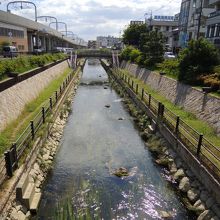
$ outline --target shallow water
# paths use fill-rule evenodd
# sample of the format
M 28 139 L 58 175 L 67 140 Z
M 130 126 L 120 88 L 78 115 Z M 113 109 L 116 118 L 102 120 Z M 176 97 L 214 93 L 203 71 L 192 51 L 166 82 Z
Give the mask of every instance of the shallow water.
M 43 191 L 43 196 L 37 218 L 42 219 L 138 219 L 162 219 L 160 211 L 170 211 L 174 217 L 173 219 L 183 220 L 192 219 L 180 201 L 177 195 L 166 179 L 164 171 L 154 164 L 151 154 L 146 148 L 138 132 L 135 128 L 131 118 L 124 108 L 120 98 L 115 91 L 105 85 L 100 83 L 108 80 L 107 74 L 98 62 L 96 65 L 88 65 L 87 61 L 83 72 L 82 83 L 79 87 L 72 108 L 73 112 L 69 117 L 64 132 L 60 148 L 55 161 L 53 170 Z M 111 174 L 118 167 L 124 167 L 128 169 L 132 175 L 121 179 Z M 60 218 L 65 209 L 71 209 L 72 216 Z M 117 120 L 122 117 L 125 120 Z M 110 105 L 109 109 L 104 106 Z

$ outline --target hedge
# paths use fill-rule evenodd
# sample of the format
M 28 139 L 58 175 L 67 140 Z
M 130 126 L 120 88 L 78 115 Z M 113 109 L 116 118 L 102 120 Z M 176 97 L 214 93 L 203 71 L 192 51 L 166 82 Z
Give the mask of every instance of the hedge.
M 27 56 L 19 57 L 11 59 L 4 60 L 0 60 L 0 80 L 7 78 L 10 73 L 15 73 L 19 74 L 32 69 L 43 66 L 46 64 L 57 61 L 58 60 L 66 58 L 67 55 L 66 55 L 62 53 L 57 53 L 53 54 L 48 54 L 33 56 Z

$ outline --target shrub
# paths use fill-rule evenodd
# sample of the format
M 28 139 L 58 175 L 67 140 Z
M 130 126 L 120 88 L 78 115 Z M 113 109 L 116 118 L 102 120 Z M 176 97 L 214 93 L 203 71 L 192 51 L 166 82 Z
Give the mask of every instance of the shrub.
M 122 60 L 130 60 L 130 55 L 132 51 L 134 48 L 133 46 L 128 46 L 121 52 L 120 56 Z
M 129 55 L 131 62 L 135 62 L 135 61 L 141 54 L 141 52 L 137 49 L 132 49 Z
M 161 71 L 166 73 L 169 74 L 176 76 L 178 76 L 179 72 L 179 63 L 178 59 L 166 59 L 168 60 L 164 60 L 162 63 L 158 64 L 158 66 L 161 70 Z
M 5 68 L 3 63 L 1 61 L 0 63 L 0 79 L 1 81 L 4 77 L 5 73 Z
M 200 40 L 191 40 L 189 43 L 188 48 L 184 49 L 180 54 L 179 60 L 180 62 L 180 72 L 178 77 L 180 81 L 184 81 L 188 83 L 193 84 L 197 82 L 198 77 L 202 74 L 206 73 L 209 74 L 213 72 L 213 70 L 214 66 L 218 64 L 218 53 L 213 44 L 203 38 L 198 39 Z
M 208 86 L 211 87 L 213 91 L 217 91 L 220 90 L 220 79 L 218 75 L 219 74 L 213 74 L 209 75 L 201 76 L 199 79 L 202 83 L 204 86 Z

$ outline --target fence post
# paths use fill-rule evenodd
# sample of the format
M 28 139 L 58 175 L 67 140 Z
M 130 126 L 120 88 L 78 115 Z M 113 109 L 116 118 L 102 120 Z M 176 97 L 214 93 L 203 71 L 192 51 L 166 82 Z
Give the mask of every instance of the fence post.
M 50 109 L 52 110 L 53 105 L 52 100 L 51 96 L 49 101 L 50 103 Z
M 176 121 L 176 123 L 175 131 L 176 135 L 178 135 L 179 129 L 179 123 L 180 119 L 178 115 Z
M 161 106 L 160 111 L 160 117 L 163 118 L 164 112 L 164 106 L 161 102 L 161 104 L 160 108 Z
M 161 107 L 161 101 L 160 103 L 159 101 L 158 106 L 157 116 L 160 117 Z
M 43 123 L 45 123 L 45 109 L 46 108 L 42 107 L 42 115 Z
M 58 100 L 58 95 L 57 91 L 55 91 L 55 94 L 56 104 Z
M 136 94 L 138 94 L 138 84 L 136 84 Z
M 14 161 L 13 159 L 14 163 L 14 169 L 17 169 L 18 167 L 17 151 L 17 144 L 15 143 L 12 144 L 13 153 L 13 157 Z
M 60 95 L 62 92 L 62 85 L 60 85 Z
M 128 85 L 130 85 L 130 77 L 128 77 Z
M 134 87 L 134 81 L 132 79 L 132 91 Z
M 148 102 L 150 108 L 151 104 L 151 94 L 149 94 L 149 104 Z
M 7 151 L 4 153 L 5 159 L 6 172 L 9 177 L 12 177 L 13 175 L 13 173 L 12 160 L 10 151 Z
M 31 129 L 32 141 L 34 139 L 35 133 L 34 124 L 33 120 L 31 121 L 30 122 Z
M 197 151 L 197 157 L 199 157 L 201 150 L 202 143 L 203 135 L 204 134 L 200 134 L 198 142 Z
M 143 101 L 144 97 L 144 88 L 142 88 L 141 98 Z

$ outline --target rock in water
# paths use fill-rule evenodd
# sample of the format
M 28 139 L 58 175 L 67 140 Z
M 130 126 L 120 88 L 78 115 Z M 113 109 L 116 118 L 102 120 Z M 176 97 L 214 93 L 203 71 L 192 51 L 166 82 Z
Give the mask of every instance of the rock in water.
M 115 170 L 113 173 L 114 175 L 118 177 L 129 176 L 129 173 L 127 169 L 123 167 L 119 167 L 121 168 Z
M 104 106 L 107 108 L 110 108 L 110 105 L 108 104 Z

